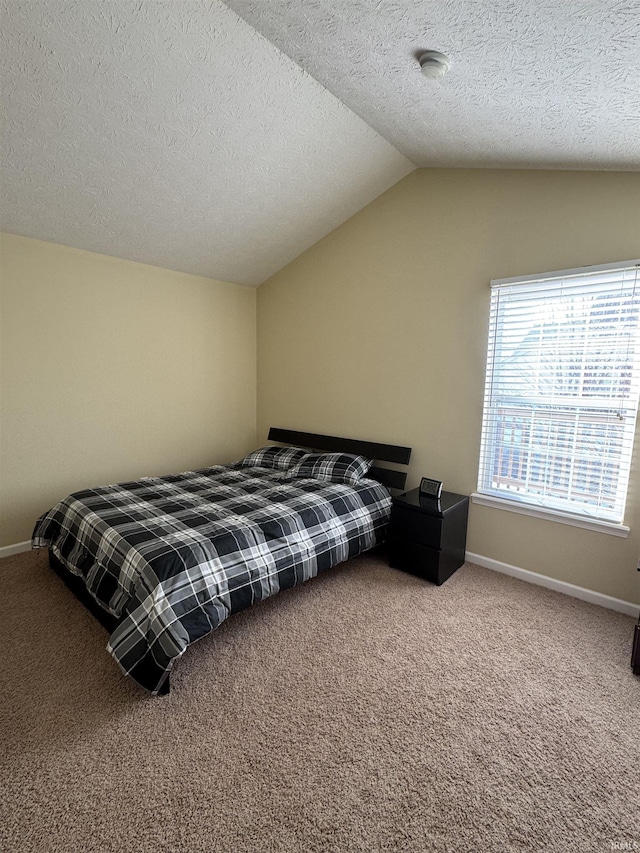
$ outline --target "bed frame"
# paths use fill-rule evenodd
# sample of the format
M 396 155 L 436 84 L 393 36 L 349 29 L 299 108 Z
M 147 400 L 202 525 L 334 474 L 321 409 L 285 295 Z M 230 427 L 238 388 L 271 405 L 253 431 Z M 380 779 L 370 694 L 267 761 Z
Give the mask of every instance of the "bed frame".
M 411 454 L 411 448 L 302 432 L 271 427 L 268 440 L 283 444 L 323 451 L 350 453 L 385 462 L 408 465 Z M 49 562 L 51 567 L 76 597 L 110 634 L 117 626 L 119 619 L 102 608 L 87 591 L 82 581 L 63 566 L 49 549 Z M 378 481 L 390 489 L 400 490 L 404 488 L 407 474 L 403 471 L 373 466 L 368 473 L 369 477 Z M 170 690 L 170 678 L 167 678 L 159 694 L 166 695 Z
M 114 631 L 117 626 L 119 619 L 100 606 L 94 598 L 90 595 L 81 579 L 72 573 L 54 556 L 53 552 L 49 548 L 48 553 L 50 566 L 76 597 L 110 634 Z

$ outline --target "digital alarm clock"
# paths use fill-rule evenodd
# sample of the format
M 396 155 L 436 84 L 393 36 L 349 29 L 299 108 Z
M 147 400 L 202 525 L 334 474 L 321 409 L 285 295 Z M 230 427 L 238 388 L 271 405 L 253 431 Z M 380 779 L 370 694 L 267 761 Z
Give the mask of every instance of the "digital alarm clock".
M 441 497 L 443 482 L 423 477 L 420 483 L 419 490 L 420 496 L 427 497 L 438 501 Z

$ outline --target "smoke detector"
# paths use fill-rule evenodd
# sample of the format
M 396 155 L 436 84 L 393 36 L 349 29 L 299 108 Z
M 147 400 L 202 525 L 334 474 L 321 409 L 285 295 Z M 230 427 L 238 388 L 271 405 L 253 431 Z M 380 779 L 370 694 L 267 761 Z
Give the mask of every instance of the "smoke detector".
M 422 74 L 429 79 L 438 79 L 444 76 L 450 68 L 451 63 L 447 56 L 437 51 L 430 50 L 424 52 L 419 58 L 419 62 Z

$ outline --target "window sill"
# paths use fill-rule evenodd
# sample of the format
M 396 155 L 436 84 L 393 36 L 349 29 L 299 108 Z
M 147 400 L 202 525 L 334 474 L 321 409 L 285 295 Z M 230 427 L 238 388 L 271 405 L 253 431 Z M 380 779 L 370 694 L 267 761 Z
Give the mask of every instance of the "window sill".
M 537 507 L 488 495 L 477 493 L 471 495 L 473 503 L 542 519 L 611 535 L 622 538 L 627 538 L 631 529 L 625 525 L 571 514 L 560 511 Z

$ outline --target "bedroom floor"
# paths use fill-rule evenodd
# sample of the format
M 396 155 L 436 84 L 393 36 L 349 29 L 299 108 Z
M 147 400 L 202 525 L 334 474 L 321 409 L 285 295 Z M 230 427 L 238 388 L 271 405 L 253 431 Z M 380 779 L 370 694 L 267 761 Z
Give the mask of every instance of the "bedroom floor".
M 2 643 L 0 849 L 18 853 L 53 851 L 236 853 L 370 851 L 608 851 L 625 842 L 639 844 L 637 751 L 640 734 L 640 681 L 629 668 L 634 619 L 468 564 L 440 588 L 389 568 L 380 556 L 363 556 L 229 619 L 219 630 L 190 648 L 174 669 L 170 696 L 153 698 L 122 677 L 105 650 L 107 634 L 47 567 L 45 551 L 0 560 L 0 639 Z

